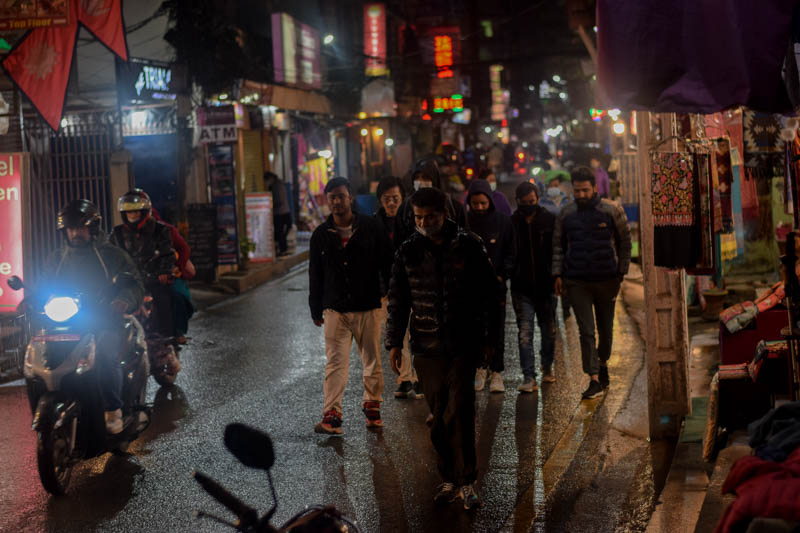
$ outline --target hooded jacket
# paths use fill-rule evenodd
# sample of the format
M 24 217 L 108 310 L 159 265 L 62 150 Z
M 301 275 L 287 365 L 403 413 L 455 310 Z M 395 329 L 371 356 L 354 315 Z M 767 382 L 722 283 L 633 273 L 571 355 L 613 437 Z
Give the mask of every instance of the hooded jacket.
M 67 288 L 86 295 L 91 299 L 102 295 L 113 286 L 114 277 L 124 272 L 133 275 L 134 281 L 118 288 L 106 298 L 106 304 L 115 299 L 121 299 L 127 303 L 129 313 L 136 311 L 141 305 L 144 294 L 144 289 L 136 266 L 128 254 L 123 250 L 107 241 L 105 234 L 101 232 L 86 246 L 73 247 L 66 243 L 49 255 L 44 265 L 43 279 L 47 284 Z
M 431 181 L 433 188 L 445 191 L 442 187 L 438 166 L 433 158 L 423 158 L 416 163 L 411 173 L 412 186 L 411 190 L 413 190 L 413 177 L 418 174 L 422 175 L 427 181 Z M 397 217 L 402 226 L 402 231 L 407 235 L 414 233 L 416 228 L 411 200 L 413 193 L 403 202 L 399 209 Z M 447 216 L 452 220 L 460 227 L 465 227 L 466 221 L 465 207 L 453 201 L 449 194 L 447 196 Z
M 145 282 L 154 282 L 161 274 L 171 275 L 176 264 L 176 253 L 172 243 L 172 235 L 170 229 L 163 223 L 156 220 L 153 216 L 149 216 L 146 220 L 134 227 L 124 223 L 115 227 L 110 238 L 111 243 L 123 249 L 133 260 Z
M 313 232 L 310 243 L 309 276 L 310 281 L 309 306 L 313 320 L 322 320 L 325 308 L 339 312 L 361 312 L 381 308 L 382 287 L 388 286 L 392 257 L 391 244 L 373 217 L 353 213 L 352 236 L 344 247 L 334 224 L 332 215 Z
M 497 211 L 489 183 L 482 179 L 475 179 L 471 184 L 467 196 L 467 202 L 468 206 L 471 197 L 477 194 L 481 194 L 487 197 L 489 201 L 489 208 L 487 214 L 480 214 L 470 209 L 467 214 L 467 219 L 466 229 L 470 230 L 481 238 L 486 248 L 495 270 L 496 276 L 506 280 L 510 278 L 514 272 L 515 254 L 513 227 L 509 217 Z
M 517 210 L 512 217 L 515 238 L 516 262 L 513 274 L 511 278 L 511 290 L 533 298 L 543 296 L 548 296 L 553 293 L 552 262 L 552 252 L 553 234 L 556 217 L 541 205 L 537 205 L 534 211 L 533 218 L 529 224 L 521 211 Z
M 443 242 L 439 245 L 416 231 L 399 247 L 393 264 L 388 303 L 388 318 L 386 330 L 386 348 L 402 347 L 410 315 L 411 351 L 415 356 L 443 358 L 464 357 L 478 358 L 487 343 L 495 344 L 498 332 L 489 329 L 487 311 L 498 304 L 494 270 L 483 246 L 476 236 L 458 227 L 452 220 L 446 220 L 442 229 Z
M 587 207 L 579 207 L 574 201 L 564 207 L 556 222 L 553 237 L 553 276 L 590 281 L 603 281 L 624 276 L 628 271 L 631 254 L 631 244 L 630 231 L 624 211 L 620 206 L 606 199 L 595 196 Z

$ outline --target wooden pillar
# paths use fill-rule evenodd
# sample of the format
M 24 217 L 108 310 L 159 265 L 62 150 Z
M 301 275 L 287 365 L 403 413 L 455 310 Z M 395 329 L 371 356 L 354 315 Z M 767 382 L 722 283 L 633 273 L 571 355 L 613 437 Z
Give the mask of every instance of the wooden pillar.
M 648 404 L 650 437 L 654 439 L 679 435 L 683 416 L 691 410 L 688 376 L 688 360 L 689 348 L 684 271 L 670 270 L 654 266 L 654 229 L 651 196 L 651 174 L 650 147 L 653 143 L 651 132 L 651 114 L 647 112 L 637 112 L 638 151 L 638 172 L 640 184 L 640 243 L 644 288 L 646 320 L 645 346 L 648 383 Z M 662 134 L 669 137 L 672 128 Z

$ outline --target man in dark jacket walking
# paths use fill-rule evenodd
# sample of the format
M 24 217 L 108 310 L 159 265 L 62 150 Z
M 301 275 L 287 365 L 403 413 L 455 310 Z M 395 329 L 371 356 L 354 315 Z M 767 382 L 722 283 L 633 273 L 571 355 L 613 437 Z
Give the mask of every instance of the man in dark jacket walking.
M 364 392 L 362 406 L 368 428 L 381 428 L 380 404 L 382 400 L 383 380 L 380 356 L 380 337 L 382 321 L 381 298 L 388 283 L 391 265 L 391 245 L 374 218 L 353 212 L 349 181 L 338 176 L 327 183 L 325 191 L 332 213 L 326 221 L 315 229 L 311 237 L 309 270 L 310 282 L 309 305 L 314 325 L 324 326 L 325 347 L 327 362 L 325 370 L 323 420 L 314 427 L 317 433 L 342 434 L 342 399 L 347 384 L 351 346 L 355 337 L 362 360 Z
M 470 509 L 479 504 L 473 485 L 477 476 L 475 438 L 475 395 L 473 380 L 476 367 L 487 358 L 496 342 L 488 323 L 488 312 L 496 303 L 497 297 L 495 273 L 487 254 L 479 239 L 446 218 L 447 195 L 438 190 L 430 188 L 420 190 L 411 198 L 417 230 L 399 249 L 395 257 L 389 294 L 386 346 L 389 350 L 392 369 L 398 374 L 402 357 L 402 346 L 410 315 L 411 345 L 414 361 L 432 415 L 431 440 L 439 458 L 439 469 L 444 481 L 435 497 L 435 502 L 450 502 L 461 499 L 465 508 Z
M 593 398 L 602 394 L 603 390 L 609 386 L 608 362 L 612 347 L 613 322 L 616 298 L 623 278 L 628 271 L 631 253 L 630 230 L 622 207 L 598 196 L 594 172 L 588 167 L 577 167 L 571 176 L 575 201 L 564 207 L 556 222 L 553 240 L 553 275 L 555 279 L 555 289 L 558 294 L 566 293 L 574 311 L 579 327 L 583 369 L 590 377 L 590 385 L 583 394 L 584 399 Z M 595 344 L 595 320 L 600 342 Z
M 516 190 L 517 210 L 512 217 L 516 243 L 516 263 L 511 282 L 512 303 L 515 311 L 519 333 L 519 356 L 524 380 L 518 391 L 528 393 L 537 390 L 535 365 L 533 349 L 534 320 L 538 320 L 541 336 L 541 353 L 542 381 L 549 384 L 555 381 L 552 367 L 554 358 L 556 330 L 553 308 L 553 282 L 551 273 L 553 233 L 556 217 L 539 204 L 538 189 L 534 184 L 526 181 L 519 184 Z
M 487 367 L 478 368 L 475 377 L 475 391 L 484 390 L 490 371 L 489 386 L 492 393 L 504 392 L 505 388 L 503 384 L 506 304 L 507 281 L 513 272 L 515 261 L 513 226 L 509 217 L 497 211 L 489 182 L 483 179 L 476 179 L 471 183 L 467 196 L 468 211 L 467 216 L 467 228 L 481 238 L 493 265 L 496 277 L 497 305 L 491 309 L 489 315 L 490 327 L 494 329 L 497 342 L 494 346 L 493 356 Z

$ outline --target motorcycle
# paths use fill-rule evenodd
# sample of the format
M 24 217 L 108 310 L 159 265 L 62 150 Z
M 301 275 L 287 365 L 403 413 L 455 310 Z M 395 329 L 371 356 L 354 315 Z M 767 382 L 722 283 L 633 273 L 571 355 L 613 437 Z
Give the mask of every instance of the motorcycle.
M 294 516 L 278 529 L 271 525 L 270 521 L 277 508 L 277 499 L 270 472 L 275 460 L 272 442 L 268 435 L 256 429 L 240 423 L 226 425 L 224 436 L 225 447 L 244 465 L 251 468 L 264 470 L 268 477 L 273 503 L 271 509 L 260 518 L 256 510 L 243 502 L 210 477 L 197 471 L 193 473 L 194 478 L 206 492 L 237 516 L 236 522 L 232 522 L 203 511 L 198 511 L 196 517 L 210 519 L 241 532 L 252 533 L 300 533 L 323 532 L 357 533 L 361 531 L 353 521 L 342 515 L 332 506 L 310 506 Z
M 108 298 L 102 295 L 89 296 L 56 289 L 43 294 L 27 289 L 24 305 L 28 308 L 32 326 L 32 335 L 25 353 L 23 369 L 29 403 L 33 414 L 32 428 L 37 434 L 37 462 L 40 479 L 46 491 L 59 496 L 67 491 L 73 469 L 80 461 L 99 456 L 109 451 L 122 452 L 149 426 L 150 410 L 145 404 L 149 365 L 144 330 L 133 316 L 121 317 L 119 327 L 123 341 L 120 355 L 123 378 L 122 396 L 123 428 L 121 433 L 113 435 L 107 434 L 98 372 L 95 367 L 97 343 L 95 335 L 96 325 L 100 320 L 108 320 L 104 310 Z M 13 291 L 25 288 L 20 277 L 12 276 L 7 282 Z M 113 280 L 115 287 L 131 281 L 131 274 L 119 274 Z
M 174 384 L 181 367 L 178 354 L 180 349 L 174 337 L 164 337 L 159 335 L 155 317 L 152 310 L 153 302 L 152 296 L 146 295 L 142 307 L 136 315 L 144 325 L 145 335 L 148 351 L 151 374 L 157 383 L 165 388 Z

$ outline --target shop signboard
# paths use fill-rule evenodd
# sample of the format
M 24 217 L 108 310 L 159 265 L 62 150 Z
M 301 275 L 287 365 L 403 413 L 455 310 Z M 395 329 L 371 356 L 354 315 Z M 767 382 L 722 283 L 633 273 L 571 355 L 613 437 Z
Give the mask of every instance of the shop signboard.
M 229 143 L 208 144 L 208 159 L 212 201 L 217 206 L 217 227 L 219 232 L 217 242 L 217 260 L 219 264 L 237 264 L 239 247 L 236 206 L 236 183 L 234 169 L 234 145 Z
M 191 249 L 191 258 L 196 270 L 196 279 L 209 283 L 214 281 L 216 276 L 218 231 L 217 224 L 217 206 L 213 204 L 190 204 L 188 210 L 188 243 Z
M 272 13 L 271 18 L 273 53 L 274 77 L 277 82 L 308 89 L 322 89 L 321 61 L 321 44 L 319 33 L 311 27 L 296 20 L 286 13 Z
M 388 74 L 388 70 L 386 64 L 386 9 L 385 4 L 379 3 L 369 3 L 364 5 L 364 52 L 366 59 L 366 67 L 365 71 L 367 76 L 384 76 Z
M 275 258 L 273 212 L 272 197 L 271 193 L 246 193 L 245 198 L 246 225 L 248 240 L 254 244 L 255 249 L 249 253 L 250 260 L 254 262 L 273 262 Z
M 127 62 L 121 60 L 117 57 L 116 62 L 117 93 L 120 105 L 126 105 L 162 102 L 175 100 L 184 87 L 182 79 L 172 64 L 163 62 L 139 58 L 132 58 Z
M 67 26 L 74 22 L 71 18 L 70 0 L 28 0 L 23 2 L 4 2 L 0 10 L 0 31 L 13 30 L 25 30 L 63 26 Z
M 23 153 L 2 153 L 0 157 L 0 313 L 13 313 L 23 298 L 23 291 L 12 291 L 8 286 L 7 282 L 10 277 L 15 275 L 23 277 L 24 240 L 23 235 Z
M 200 144 L 219 143 L 233 143 L 237 141 L 238 137 L 238 131 L 236 121 L 236 113 L 234 105 L 226 106 L 208 106 L 197 109 L 197 126 L 195 130 L 196 143 Z

